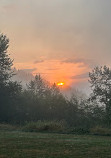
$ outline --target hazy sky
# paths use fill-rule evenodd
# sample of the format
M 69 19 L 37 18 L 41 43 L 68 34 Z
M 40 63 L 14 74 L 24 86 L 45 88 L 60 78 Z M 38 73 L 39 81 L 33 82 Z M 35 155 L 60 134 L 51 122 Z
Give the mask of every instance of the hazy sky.
M 12 58 L 14 58 L 14 64 L 17 68 L 22 69 L 32 69 L 34 73 L 40 73 L 44 75 L 49 81 L 53 82 L 57 82 L 62 81 L 69 85 L 85 85 L 87 78 L 87 73 L 91 70 L 93 66 L 98 65 L 105 65 L 111 66 L 111 4 L 111 0 L 0 0 L 0 31 L 7 35 L 10 40 L 10 48 L 9 50 Z

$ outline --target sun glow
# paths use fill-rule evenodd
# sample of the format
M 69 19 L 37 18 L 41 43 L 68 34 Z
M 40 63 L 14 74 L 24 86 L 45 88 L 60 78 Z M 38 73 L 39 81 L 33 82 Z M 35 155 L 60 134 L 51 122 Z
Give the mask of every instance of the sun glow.
M 57 83 L 58 86 L 62 86 L 66 83 L 62 82 Z

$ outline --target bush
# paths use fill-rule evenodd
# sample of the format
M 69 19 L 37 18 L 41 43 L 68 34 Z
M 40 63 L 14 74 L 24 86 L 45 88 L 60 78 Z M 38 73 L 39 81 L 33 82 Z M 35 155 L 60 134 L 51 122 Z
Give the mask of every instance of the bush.
M 75 127 L 77 128 L 73 128 L 69 129 L 69 133 L 76 134 L 89 134 L 89 129 L 80 127 Z
M 64 129 L 64 122 L 62 121 L 39 121 L 35 122 L 31 122 L 27 123 L 26 124 L 22 129 L 23 131 L 30 132 L 42 132 L 46 131 L 51 132 L 62 132 Z
M 99 127 L 101 126 L 97 126 L 95 127 L 91 129 L 90 128 L 90 133 L 96 135 L 109 136 L 111 136 L 111 129 L 107 128 Z
M 18 128 L 19 127 L 8 124 L 0 124 L 0 130 L 8 130 L 9 131 L 18 130 Z

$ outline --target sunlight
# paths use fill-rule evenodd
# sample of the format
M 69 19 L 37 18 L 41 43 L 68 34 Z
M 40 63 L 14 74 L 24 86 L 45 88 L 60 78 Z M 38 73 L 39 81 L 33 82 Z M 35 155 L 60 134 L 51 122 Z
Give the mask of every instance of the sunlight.
M 66 83 L 62 82 L 57 83 L 58 86 L 62 86 Z

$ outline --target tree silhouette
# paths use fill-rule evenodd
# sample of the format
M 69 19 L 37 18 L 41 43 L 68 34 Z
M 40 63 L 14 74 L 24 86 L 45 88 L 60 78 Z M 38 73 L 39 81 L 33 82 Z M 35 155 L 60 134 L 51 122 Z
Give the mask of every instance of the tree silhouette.
M 13 64 L 13 60 L 11 60 L 7 51 L 9 44 L 9 40 L 5 35 L 1 34 L 0 35 L 0 121 L 3 122 L 3 121 L 6 122 L 10 121 L 15 114 L 16 113 L 17 103 L 17 99 L 18 95 L 21 91 L 21 86 L 16 82 L 11 81 L 11 77 L 14 75 L 12 70 L 11 68 Z
M 105 66 L 101 67 L 103 66 L 99 67 L 96 67 L 92 70 L 93 71 L 89 73 L 90 80 L 88 81 L 90 82 L 93 93 L 92 92 L 91 98 L 92 102 L 94 100 L 98 100 L 96 101 L 102 105 L 99 106 L 104 106 L 106 114 L 106 119 L 108 124 L 111 124 L 111 69 L 109 67 Z
M 1 85 L 6 84 L 8 84 L 6 83 L 10 81 L 9 80 L 12 76 L 13 72 L 12 74 L 11 66 L 13 65 L 13 60 L 11 60 L 7 52 L 7 51 L 9 44 L 9 40 L 5 35 L 1 34 L 0 35 L 0 85 L 3 84 Z

